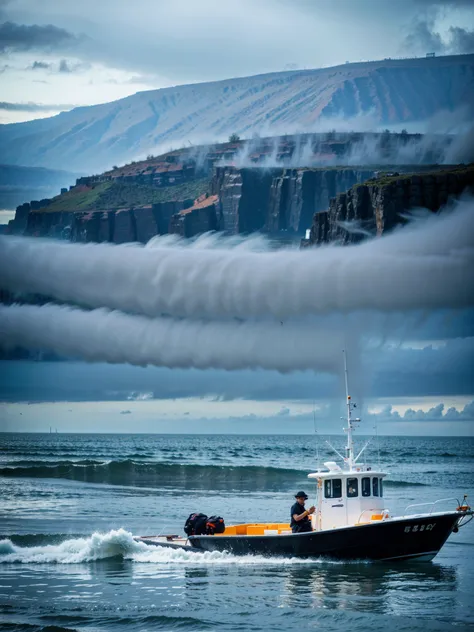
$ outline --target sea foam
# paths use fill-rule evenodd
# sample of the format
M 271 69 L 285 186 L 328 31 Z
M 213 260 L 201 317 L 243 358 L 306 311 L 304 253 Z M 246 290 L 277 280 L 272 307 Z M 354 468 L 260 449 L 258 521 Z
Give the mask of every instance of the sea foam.
M 234 556 L 226 552 L 212 552 L 198 553 L 191 551 L 159 547 L 136 541 L 131 533 L 121 528 L 104 533 L 96 532 L 89 537 L 69 539 L 57 545 L 51 545 L 32 547 L 21 547 L 14 544 L 8 539 L 0 540 L 0 563 L 20 563 L 29 564 L 42 563 L 71 564 L 86 563 L 120 556 L 124 559 L 139 563 L 151 563 L 163 565 L 225 565 L 229 564 L 238 565 L 260 565 L 275 566 L 299 564 L 338 563 L 312 559 L 273 557 L 265 557 L 258 555 Z

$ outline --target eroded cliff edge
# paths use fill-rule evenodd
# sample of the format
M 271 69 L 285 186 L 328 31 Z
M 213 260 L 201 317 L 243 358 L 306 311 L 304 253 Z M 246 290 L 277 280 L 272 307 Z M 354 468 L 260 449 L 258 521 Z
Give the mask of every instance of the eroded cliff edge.
M 331 242 L 352 243 L 360 241 L 369 235 L 380 235 L 390 230 L 396 225 L 404 222 L 404 212 L 418 208 L 425 208 L 434 212 L 438 210 L 451 199 L 463 194 L 474 194 L 474 164 L 424 172 L 391 175 L 383 174 L 362 184 L 358 184 L 332 198 L 326 211 L 315 212 L 308 238 L 302 241 L 302 246 L 312 246 Z

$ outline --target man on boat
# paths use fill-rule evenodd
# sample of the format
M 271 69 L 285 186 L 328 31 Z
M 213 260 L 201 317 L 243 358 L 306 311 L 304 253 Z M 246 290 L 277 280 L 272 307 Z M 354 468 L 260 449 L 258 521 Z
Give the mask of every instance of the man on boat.
M 293 533 L 312 532 L 312 525 L 309 516 L 315 512 L 315 507 L 311 506 L 309 509 L 305 509 L 304 504 L 308 497 L 304 491 L 300 491 L 295 495 L 296 501 L 291 508 L 291 520 L 290 524 Z

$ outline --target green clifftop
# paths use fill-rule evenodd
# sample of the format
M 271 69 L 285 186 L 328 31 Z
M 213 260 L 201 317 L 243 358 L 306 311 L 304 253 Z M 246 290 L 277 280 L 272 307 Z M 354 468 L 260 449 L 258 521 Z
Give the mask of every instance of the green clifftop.
M 157 188 L 135 183 L 127 183 L 111 181 L 102 182 L 88 186 L 78 186 L 67 192 L 52 199 L 50 203 L 38 209 L 37 212 L 45 212 L 49 213 L 68 212 L 102 211 L 121 208 L 127 208 L 151 204 L 189 199 L 194 199 L 207 192 L 209 185 L 209 178 L 202 178 L 172 186 Z

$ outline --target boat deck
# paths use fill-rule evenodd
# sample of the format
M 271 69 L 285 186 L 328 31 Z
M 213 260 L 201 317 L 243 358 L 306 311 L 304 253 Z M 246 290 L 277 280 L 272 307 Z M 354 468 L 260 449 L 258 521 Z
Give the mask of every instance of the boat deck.
M 249 535 L 285 535 L 293 533 L 288 523 L 244 523 L 246 524 L 230 525 L 225 527 L 225 532 L 221 534 L 215 534 L 215 536 Z

